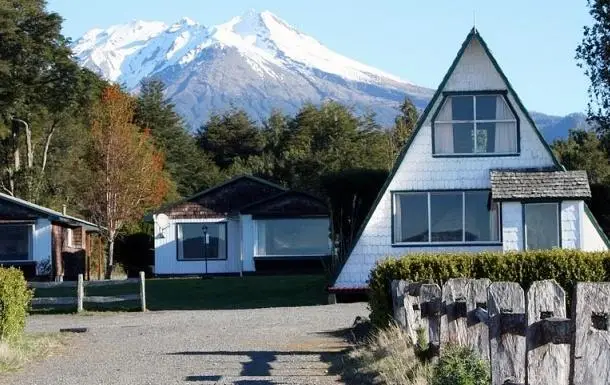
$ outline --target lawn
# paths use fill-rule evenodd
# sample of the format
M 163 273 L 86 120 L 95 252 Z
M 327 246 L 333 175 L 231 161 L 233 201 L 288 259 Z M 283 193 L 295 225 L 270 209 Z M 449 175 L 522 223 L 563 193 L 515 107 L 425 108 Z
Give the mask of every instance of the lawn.
M 272 276 L 217 277 L 209 279 L 192 278 L 150 279 L 146 281 L 147 309 L 152 310 L 188 310 L 211 309 L 238 309 L 318 305 L 326 303 L 325 279 L 324 275 L 276 275 Z M 107 296 L 139 293 L 139 284 L 130 283 L 122 285 L 85 287 L 85 296 Z M 132 301 L 113 304 L 85 304 L 85 310 L 116 310 L 123 311 L 139 309 L 139 302 Z M 52 297 L 75 296 L 76 288 L 56 287 L 35 290 L 35 297 Z M 59 312 L 74 312 L 74 306 L 57 307 L 34 308 L 32 313 Z

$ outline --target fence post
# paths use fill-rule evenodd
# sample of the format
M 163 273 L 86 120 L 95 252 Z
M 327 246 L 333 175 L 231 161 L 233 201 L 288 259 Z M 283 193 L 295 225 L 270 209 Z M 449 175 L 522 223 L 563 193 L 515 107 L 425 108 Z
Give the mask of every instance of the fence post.
M 84 297 L 84 289 L 83 274 L 78 274 L 77 287 L 77 312 L 79 313 L 83 311 L 84 309 L 83 305 Z
M 610 367 L 608 357 L 610 346 L 609 316 L 610 312 L 610 283 L 577 283 L 575 290 L 572 320 L 574 324 L 575 332 L 574 345 L 572 361 L 574 375 L 573 380 L 573 385 L 601 385 L 610 383 Z
M 489 328 L 492 381 L 492 385 L 500 385 L 508 383 L 519 384 L 525 384 L 526 368 L 526 345 L 525 330 L 526 326 L 525 311 L 525 298 L 523 290 L 518 283 L 508 282 L 499 282 L 491 284 L 488 290 L 488 311 L 490 324 Z
M 449 344 L 454 344 L 465 345 L 467 341 L 467 318 L 466 290 L 469 279 L 461 278 L 450 279 L 443 285 L 442 292 L 442 300 L 444 304 L 445 311 L 441 318 L 441 348 L 445 348 Z
M 391 291 L 393 306 L 393 316 L 394 320 L 401 328 L 405 329 L 407 325 L 406 322 L 405 295 L 408 295 L 407 290 L 409 283 L 408 281 L 400 280 L 391 280 Z
M 441 288 L 436 284 L 422 284 L 420 290 L 420 310 L 423 327 L 426 328 L 425 332 L 428 338 L 428 348 L 431 354 L 431 355 L 437 356 L 440 348 L 441 338 L 440 334 L 441 330 L 440 326 L 441 320 L 441 297 L 442 299 Z
M 545 385 L 549 384 L 564 385 L 569 385 L 570 359 L 570 320 L 566 318 L 566 302 L 564 290 L 553 280 L 535 281 L 527 292 L 527 380 L 528 385 Z
M 421 318 L 420 301 L 420 293 L 421 283 L 408 283 L 405 291 L 404 300 L 406 328 L 408 334 L 411 338 L 412 342 L 416 345 L 418 336 L 417 333 L 418 329 L 423 327 Z
M 145 273 L 142 271 L 139 272 L 140 282 L 140 293 L 141 307 L 141 311 L 144 312 L 147 310 L 146 305 L 145 281 Z
M 488 361 L 490 360 L 489 334 L 487 298 L 487 292 L 491 283 L 491 279 L 475 279 L 469 280 L 466 290 L 467 324 L 467 341 L 469 345 L 479 353 L 480 357 Z

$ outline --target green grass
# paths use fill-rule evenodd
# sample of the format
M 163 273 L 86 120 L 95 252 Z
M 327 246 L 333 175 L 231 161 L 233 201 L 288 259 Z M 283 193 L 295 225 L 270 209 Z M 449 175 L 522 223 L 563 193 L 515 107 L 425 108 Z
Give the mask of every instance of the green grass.
M 62 349 L 65 345 L 65 337 L 58 334 L 38 333 L 33 334 L 26 334 L 20 338 L 9 342 L 0 342 L 0 373 L 12 372 L 20 369 L 29 362 L 44 358 L 53 354 Z
M 324 275 L 279 275 L 273 276 L 215 277 L 210 279 L 190 278 L 160 279 L 150 279 L 146 281 L 147 309 L 152 310 L 189 310 L 212 309 L 243 309 L 273 307 L 304 306 L 317 305 L 326 303 L 325 279 Z M 132 284 L 101 286 L 85 288 L 85 296 L 107 296 L 139 293 L 139 284 Z M 140 306 L 137 300 L 112 304 L 85 304 L 85 310 L 104 311 L 124 311 L 137 310 Z M 75 296 L 76 288 L 57 288 L 35 289 L 35 297 L 64 296 Z M 34 308 L 32 313 L 43 313 L 74 312 L 74 306 Z

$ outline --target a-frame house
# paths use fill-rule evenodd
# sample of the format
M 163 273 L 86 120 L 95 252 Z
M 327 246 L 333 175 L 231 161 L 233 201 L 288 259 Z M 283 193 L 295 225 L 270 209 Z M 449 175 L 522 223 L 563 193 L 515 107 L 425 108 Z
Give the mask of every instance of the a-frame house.
M 555 157 L 477 30 L 472 28 L 451 66 L 419 120 L 412 136 L 403 149 L 354 241 L 354 245 L 332 289 L 336 291 L 365 289 L 371 268 L 381 259 L 419 253 L 502 251 L 555 248 L 570 248 L 586 250 L 608 250 L 608 241 L 584 202 L 591 194 L 585 171 L 565 171 Z

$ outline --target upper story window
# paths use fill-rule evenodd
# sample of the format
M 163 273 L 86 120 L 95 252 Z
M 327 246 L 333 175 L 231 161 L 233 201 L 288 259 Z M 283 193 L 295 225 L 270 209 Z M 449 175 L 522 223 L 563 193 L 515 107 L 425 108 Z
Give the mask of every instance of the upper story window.
M 438 155 L 478 155 L 476 156 L 518 154 L 518 120 L 502 94 L 474 94 L 472 95 L 453 95 L 447 96 L 432 123 L 433 129 L 433 154 Z

